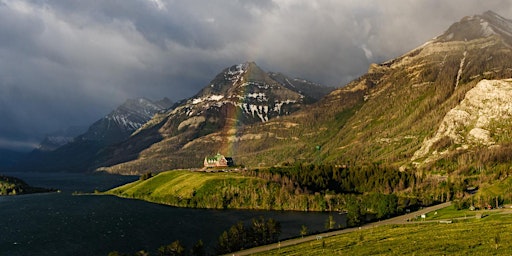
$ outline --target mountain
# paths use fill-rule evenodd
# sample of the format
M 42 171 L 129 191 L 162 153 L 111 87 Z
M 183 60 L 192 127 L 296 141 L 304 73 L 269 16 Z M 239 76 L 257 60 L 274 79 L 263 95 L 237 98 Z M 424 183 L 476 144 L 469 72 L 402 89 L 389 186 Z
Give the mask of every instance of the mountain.
M 143 171 L 182 167 L 195 167 L 208 154 L 216 153 L 217 148 L 205 148 L 195 151 L 193 155 L 183 155 L 185 149 L 198 139 L 213 133 L 230 134 L 236 133 L 241 127 L 254 125 L 285 116 L 297 111 L 315 102 L 334 88 L 324 87 L 302 79 L 292 79 L 282 74 L 265 72 L 252 61 L 227 68 L 220 73 L 205 87 L 194 96 L 177 104 L 173 110 L 156 116 L 133 135 L 130 139 L 115 147 L 110 149 L 110 153 L 103 163 L 105 167 L 128 161 L 133 161 L 114 168 L 137 171 Z M 229 142 L 222 138 L 217 143 L 225 151 L 230 151 Z
M 464 18 L 450 27 L 446 32 L 421 46 L 395 59 L 379 64 L 372 64 L 367 73 L 344 87 L 336 90 L 311 107 L 285 118 L 268 122 L 264 126 L 248 127 L 239 133 L 253 135 L 251 140 L 240 143 L 237 153 L 233 155 L 235 160 L 251 166 L 262 164 L 283 164 L 300 161 L 312 163 L 327 162 L 339 164 L 383 164 L 403 168 L 437 169 L 441 172 L 454 171 L 463 172 L 476 166 L 488 163 L 500 164 L 511 158 L 506 152 L 511 148 L 510 103 L 509 80 L 502 80 L 512 77 L 512 50 L 511 46 L 512 22 L 491 11 L 483 14 Z M 199 147 L 213 147 L 212 138 L 206 139 Z
M 431 173 L 471 173 L 484 167 L 504 166 L 512 157 L 509 152 L 512 147 L 509 90 L 510 80 L 505 80 L 512 77 L 512 50 L 511 46 L 512 22 L 493 12 L 487 12 L 480 15 L 466 17 L 451 26 L 441 35 L 395 59 L 379 64 L 372 64 L 367 73 L 343 87 L 335 90 L 314 104 L 302 108 L 292 114 L 277 117 L 276 113 L 262 111 L 276 109 L 257 105 L 258 91 L 246 107 L 233 107 L 249 117 L 261 118 L 263 122 L 245 122 L 232 126 L 217 120 L 241 120 L 232 116 L 222 119 L 200 114 L 206 106 L 229 106 L 225 103 L 229 98 L 223 93 L 227 88 L 214 84 L 156 123 L 163 138 L 162 142 L 150 145 L 131 161 L 105 169 L 112 172 L 136 173 L 165 168 L 194 166 L 200 167 L 205 154 L 217 151 L 233 157 L 236 163 L 252 166 L 263 166 L 298 163 L 331 163 L 343 165 L 386 165 L 394 168 L 426 170 Z M 247 83 L 245 76 L 240 76 L 242 69 L 232 68 L 227 70 L 226 77 L 233 79 L 235 85 Z M 194 136 L 175 136 L 191 131 Z
M 66 129 L 50 133 L 44 138 L 37 148 L 37 150 L 42 151 L 52 151 L 60 147 L 73 141 L 75 137 L 81 134 L 87 130 L 87 127 L 73 126 Z
M 304 79 L 296 78 L 292 79 L 285 75 L 281 73 L 268 72 L 268 74 L 271 78 L 287 88 L 308 96 L 316 101 L 320 100 L 322 98 L 331 92 L 334 88 L 320 85 Z
M 46 145 L 53 143 L 46 143 L 47 140 L 43 141 L 40 148 L 33 151 L 16 166 L 17 170 L 46 171 L 82 171 L 87 170 L 87 167 L 96 160 L 100 151 L 104 148 L 120 142 L 126 139 L 135 131 L 147 122 L 156 114 L 160 112 L 164 112 L 172 106 L 172 102 L 166 98 L 160 101 L 154 102 L 144 98 L 137 99 L 129 99 L 110 113 L 97 121 L 88 128 L 86 132 L 72 139 L 59 137 L 58 143 L 63 144 L 56 148 L 52 148 Z
M 97 141 L 104 145 L 111 145 L 122 141 L 129 137 L 132 133 L 141 127 L 157 113 L 164 111 L 171 107 L 173 103 L 167 98 L 157 102 L 153 102 L 147 99 L 141 98 L 137 99 L 129 99 L 120 106 L 103 118 L 97 121 L 89 127 L 88 131 L 77 138 L 78 141 Z

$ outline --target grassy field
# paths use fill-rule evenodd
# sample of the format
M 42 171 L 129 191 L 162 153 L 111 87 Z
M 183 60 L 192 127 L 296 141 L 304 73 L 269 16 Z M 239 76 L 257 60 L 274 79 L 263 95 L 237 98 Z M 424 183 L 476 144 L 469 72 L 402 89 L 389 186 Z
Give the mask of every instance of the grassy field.
M 472 211 L 468 209 L 457 210 L 454 205 L 451 205 L 451 206 L 444 208 L 433 213 L 428 213 L 426 216 L 426 221 L 435 220 L 452 220 L 469 218 L 473 218 L 477 215 L 485 216 L 490 214 L 489 213 L 493 211 L 489 211 L 485 210 L 476 211 Z
M 237 173 L 227 172 L 210 173 L 204 172 L 195 172 L 183 170 L 174 170 L 172 171 L 162 172 L 155 176 L 145 180 L 139 180 L 110 190 L 104 193 L 123 197 L 140 199 L 152 202 L 182 207 L 213 208 L 245 208 L 243 207 L 228 207 L 226 196 L 234 192 L 232 190 L 238 188 L 242 188 L 249 184 L 256 186 L 265 181 L 251 177 L 246 177 Z
M 143 196 L 155 197 L 178 196 L 184 198 L 189 198 L 196 192 L 208 184 L 217 180 L 244 179 L 248 179 L 235 173 L 212 173 L 196 172 L 176 170 L 161 173 L 147 180 L 139 180 L 110 190 L 109 193 L 115 194 L 119 194 L 127 196 Z
M 456 220 L 450 224 L 444 224 L 435 222 L 427 223 L 416 222 L 412 224 L 383 226 L 375 228 L 361 230 L 350 233 L 327 238 L 262 253 L 256 255 L 510 255 L 512 248 L 512 213 L 505 211 L 487 211 L 482 219 Z M 455 218 L 468 213 L 456 213 L 449 206 L 447 209 L 438 211 L 438 216 L 450 216 Z

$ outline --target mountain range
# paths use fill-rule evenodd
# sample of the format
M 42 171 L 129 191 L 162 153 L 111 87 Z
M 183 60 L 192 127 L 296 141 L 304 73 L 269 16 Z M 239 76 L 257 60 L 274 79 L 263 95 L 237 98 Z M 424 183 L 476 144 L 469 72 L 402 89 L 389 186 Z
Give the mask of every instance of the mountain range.
M 291 114 L 305 108 L 330 92 L 333 88 L 323 86 L 301 79 L 293 79 L 279 73 L 265 72 L 253 62 L 230 66 L 218 74 L 210 83 L 194 96 L 179 103 L 170 111 L 156 116 L 132 135 L 129 139 L 120 144 L 105 151 L 103 166 L 102 170 L 126 173 L 136 173 L 150 171 L 161 171 L 170 168 L 182 168 L 202 166 L 202 161 L 205 156 L 221 152 L 231 155 L 236 153 L 236 149 L 230 146 L 230 134 L 236 134 L 234 139 L 239 140 L 238 136 L 243 136 L 237 132 L 244 127 L 254 127 Z M 188 150 L 194 143 L 215 135 L 217 140 L 214 147 L 207 146 L 192 152 Z
M 115 144 L 125 140 L 136 130 L 150 120 L 156 113 L 163 112 L 170 108 L 174 104 L 167 98 L 154 102 L 144 98 L 137 99 L 129 99 L 110 113 L 94 123 L 83 133 L 77 136 L 69 136 L 77 129 L 69 129 L 66 131 L 48 136 L 42 141 L 39 147 L 20 159 L 12 168 L 16 170 L 45 171 L 85 171 L 84 166 L 97 161 L 98 152 L 104 148 Z
M 176 168 L 201 167 L 204 157 L 219 152 L 233 157 L 237 164 L 256 167 L 300 163 L 331 163 L 343 165 L 384 165 L 396 168 L 426 170 L 435 173 L 472 173 L 475 167 L 500 166 L 512 159 L 509 153 L 512 148 L 511 118 L 512 68 L 512 22 L 489 10 L 483 14 L 465 17 L 448 28 L 445 32 L 422 45 L 394 59 L 370 66 L 368 72 L 345 86 L 334 90 L 300 79 L 292 79 L 280 73 L 265 72 L 252 62 L 231 66 L 222 71 L 195 96 L 154 112 L 151 118 L 133 125 L 124 119 L 106 118 L 98 121 L 83 135 L 51 152 L 45 163 L 61 162 L 60 167 L 75 168 L 82 171 L 101 170 L 114 173 L 131 174 L 160 171 Z M 104 129 L 114 122 L 132 127 L 118 138 Z M 85 157 L 80 157 L 83 151 L 91 152 Z
M 116 109 L 90 126 L 86 132 L 76 137 L 70 137 L 62 134 L 49 136 L 42 142 L 40 147 L 21 160 L 12 170 L 65 171 L 92 171 L 101 166 L 116 164 L 135 159 L 142 152 L 156 145 L 161 145 L 172 152 L 190 141 L 211 133 L 261 122 L 266 122 L 270 119 L 290 114 L 309 104 L 315 102 L 334 89 L 323 86 L 301 79 L 292 79 L 280 73 L 265 72 L 252 61 L 227 68 L 217 75 L 209 84 L 193 97 L 174 104 L 166 98 L 157 102 L 141 98 L 127 101 Z M 168 161 L 152 158 L 147 161 L 159 163 Z M 158 167 L 165 168 L 164 164 Z

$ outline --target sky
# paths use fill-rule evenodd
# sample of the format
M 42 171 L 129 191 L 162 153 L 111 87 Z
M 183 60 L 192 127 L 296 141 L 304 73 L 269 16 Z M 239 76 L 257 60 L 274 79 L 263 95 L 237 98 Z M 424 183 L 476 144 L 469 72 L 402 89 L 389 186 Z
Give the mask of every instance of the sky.
M 254 60 L 263 70 L 283 73 L 292 77 L 298 77 L 329 86 L 340 87 L 366 72 L 370 63 L 379 63 L 399 56 L 441 34 L 452 24 L 465 16 L 477 14 L 492 10 L 507 18 L 512 18 L 512 0 L 317 0 L 89 0 L 0 0 L 0 148 L 28 150 L 36 146 L 46 134 L 73 126 L 88 126 L 105 115 L 129 98 L 145 97 L 154 100 L 166 97 L 176 101 L 193 96 L 227 66 Z

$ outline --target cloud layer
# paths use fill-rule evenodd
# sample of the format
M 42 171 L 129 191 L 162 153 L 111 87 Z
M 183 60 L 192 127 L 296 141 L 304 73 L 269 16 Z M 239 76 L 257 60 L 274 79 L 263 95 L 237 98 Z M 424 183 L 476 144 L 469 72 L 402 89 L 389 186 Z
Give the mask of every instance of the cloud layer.
M 485 1 L 473 0 L 399 0 L 385 1 L 369 0 L 319 1 L 293 0 L 220 0 L 216 1 L 196 0 L 116 0 L 94 1 L 70 0 L 0 0 L 0 139 L 0 147 L 26 148 L 36 143 L 46 133 L 73 125 L 86 125 L 101 117 L 128 98 L 145 96 L 154 100 L 166 96 L 174 100 L 190 97 L 207 84 L 211 78 L 225 67 L 245 61 L 255 61 L 265 70 L 281 72 L 332 86 L 341 86 L 365 72 L 371 62 L 381 62 L 398 56 L 440 34 L 454 22 L 467 15 L 479 14 L 491 9 L 506 17 L 512 18 L 512 2 L 496 0 Z

